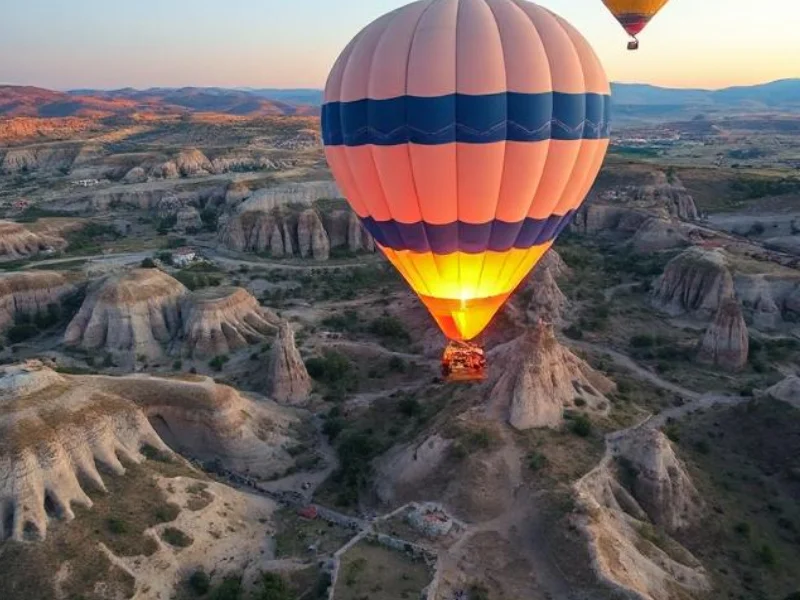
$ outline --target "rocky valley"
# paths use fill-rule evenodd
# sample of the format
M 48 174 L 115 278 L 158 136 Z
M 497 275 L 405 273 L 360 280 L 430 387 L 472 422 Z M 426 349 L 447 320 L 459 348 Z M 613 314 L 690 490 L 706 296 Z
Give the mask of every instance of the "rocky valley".
M 441 378 L 440 359 L 446 339 L 343 198 L 324 161 L 317 105 L 248 91 L 201 88 L 62 92 L 4 86 L 0 90 L 0 574 L 2 600 L 301 600 L 605 600 L 618 597 L 642 600 L 792 600 L 800 591 L 800 256 L 796 220 L 800 189 L 785 162 L 797 136 L 781 131 L 779 152 L 755 125 L 774 122 L 716 116 L 698 145 L 696 120 L 644 125 L 635 103 L 621 107 L 623 127 L 585 204 L 479 338 L 489 364 L 485 381 L 453 385 Z M 775 158 L 737 159 L 744 134 Z M 677 135 L 650 157 L 635 139 Z

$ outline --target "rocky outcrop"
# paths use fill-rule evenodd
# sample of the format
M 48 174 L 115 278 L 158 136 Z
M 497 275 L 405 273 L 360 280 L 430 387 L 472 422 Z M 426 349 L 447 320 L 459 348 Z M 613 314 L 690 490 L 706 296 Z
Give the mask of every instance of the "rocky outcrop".
M 188 291 L 181 283 L 157 269 L 136 269 L 123 274 L 111 276 L 100 282 L 89 292 L 83 305 L 66 330 L 64 341 L 67 345 L 78 346 L 87 350 L 104 350 L 129 361 L 141 356 L 150 359 L 161 358 L 164 353 L 164 345 L 175 339 L 181 328 L 180 303 Z
M 800 377 L 794 376 L 789 376 L 767 390 L 767 395 L 777 400 L 785 402 L 800 410 Z
M 226 191 L 225 198 L 225 203 L 226 207 L 232 208 L 237 206 L 252 194 L 248 184 L 242 181 L 235 181 L 230 183 Z
M 224 355 L 255 343 L 260 343 L 275 333 L 280 320 L 275 314 L 261 307 L 256 299 L 248 292 L 241 288 L 210 288 L 194 292 L 184 297 L 181 303 L 182 338 L 186 354 L 197 357 L 207 357 Z
M 550 269 L 537 270 L 529 286 L 530 296 L 526 309 L 527 318 L 532 322 L 543 321 L 547 323 L 557 323 L 561 321 L 563 311 L 567 304 L 567 298 L 561 291 Z
M 779 329 L 783 322 L 783 312 L 791 310 L 791 295 L 794 287 L 800 278 L 800 274 L 792 273 L 785 279 L 759 274 L 750 274 L 744 273 L 735 275 L 734 284 L 737 296 L 741 299 L 742 305 L 755 328 L 765 330 Z
M 684 465 L 676 455 L 672 446 L 668 439 L 661 431 L 654 429 L 639 429 L 633 431 L 616 442 L 615 452 L 619 466 L 624 472 L 624 478 L 631 493 L 651 521 L 668 532 L 673 533 L 696 524 L 701 517 L 703 506 L 702 500 Z
M 186 200 L 180 198 L 176 195 L 172 194 L 167 194 L 158 200 L 156 206 L 156 210 L 158 217 L 162 219 L 177 216 L 178 212 L 186 206 Z
M 256 403 L 240 396 L 234 389 L 219 385 L 209 378 L 166 379 L 146 376 L 111 377 L 58 375 L 37 360 L 25 364 L 0 367 L 0 520 L 0 539 L 44 539 L 50 518 L 74 519 L 73 505 L 93 506 L 84 486 L 106 490 L 101 467 L 122 476 L 127 471 L 120 460 L 141 464 L 145 445 L 171 456 L 170 447 L 200 461 L 214 462 L 222 467 L 263 478 L 282 472 L 293 462 L 282 448 L 293 443 L 288 434 L 293 418 L 269 401 Z
M 286 184 L 254 191 L 247 200 L 239 206 L 239 212 L 255 211 L 270 212 L 277 208 L 293 205 L 302 205 L 309 206 L 318 200 L 326 198 L 341 198 L 342 196 L 334 182 L 330 181 L 316 181 L 312 182 Z
M 67 244 L 65 240 L 59 236 L 34 233 L 19 223 L 0 220 L 0 259 L 11 260 L 31 256 L 47 250 L 59 250 L 65 248 Z
M 574 487 L 578 509 L 572 519 L 588 543 L 592 566 L 598 578 L 622 597 L 640 600 L 673 600 L 679 597 L 693 597 L 707 593 L 711 588 L 711 581 L 701 563 L 687 550 L 665 533 L 656 532 L 648 517 L 648 511 L 665 517 L 664 523 L 675 517 L 683 524 L 685 515 L 697 513 L 689 505 L 696 492 L 684 469 L 665 440 L 656 432 L 636 432 L 631 440 L 623 440 L 616 451 L 624 453 L 621 461 L 606 457 L 599 466 L 578 481 Z M 627 480 L 634 480 L 630 489 L 619 480 L 620 461 Z M 633 493 L 638 493 L 648 508 L 641 506 Z
M 700 346 L 699 359 L 704 362 L 716 365 L 728 370 L 737 370 L 743 368 L 747 363 L 748 358 L 749 340 L 747 328 L 739 301 L 735 298 L 728 298 L 723 301 L 714 319 L 706 331 Z
M 679 224 L 657 218 L 653 218 L 646 221 L 636 232 L 630 242 L 634 251 L 641 254 L 653 253 L 688 246 L 690 242 L 688 237 L 681 230 Z
M 304 363 L 295 343 L 294 332 L 288 322 L 283 322 L 280 326 L 277 338 L 272 348 L 268 367 L 269 379 L 269 395 L 280 403 L 295 405 L 302 405 L 308 401 L 312 388 L 312 383 Z
M 197 232 L 203 227 L 203 223 L 200 214 L 196 208 L 192 206 L 184 206 L 179 209 L 176 214 L 176 222 L 175 229 L 179 232 Z
M 289 159 L 281 159 L 275 160 L 262 156 L 236 155 L 216 158 L 212 162 L 212 172 L 216 174 L 221 174 L 231 172 L 254 171 L 278 171 L 292 168 L 297 165 L 297 161 Z
M 304 258 L 312 258 L 316 260 L 327 260 L 332 249 L 345 248 L 352 252 L 375 252 L 375 242 L 352 211 L 337 210 L 321 216 L 315 209 L 307 209 L 298 213 L 289 208 L 271 210 L 270 212 L 248 211 L 233 215 L 220 227 L 218 237 L 220 242 L 228 248 L 241 252 L 270 252 L 271 256 L 278 258 L 289 257 L 299 254 Z
M 489 353 L 488 362 L 502 367 L 496 370 L 497 375 L 488 383 L 489 413 L 505 418 L 515 429 L 524 430 L 536 427 L 558 427 L 562 423 L 564 409 L 575 409 L 607 415 L 611 405 L 605 395 L 616 389 L 616 385 L 558 343 L 554 335 L 552 324 L 539 323 L 516 340 L 496 348 Z
M 602 232 L 619 232 L 629 234 L 635 233 L 642 224 L 653 216 L 646 212 L 624 207 L 601 204 L 595 202 L 589 203 L 587 202 L 579 209 L 571 226 L 577 232 L 587 234 L 596 234 Z
M 632 199 L 639 206 L 648 208 L 665 209 L 670 216 L 687 221 L 699 221 L 698 211 L 692 196 L 679 180 L 673 177 L 671 183 L 664 182 L 659 184 L 640 187 L 633 190 L 631 194 Z
M 302 258 L 312 257 L 316 260 L 328 260 L 330 252 L 330 242 L 327 234 L 317 212 L 312 209 L 304 210 L 299 216 L 297 228 L 298 248 L 298 252 Z
M 147 174 L 143 167 L 134 167 L 126 173 L 123 179 L 124 183 L 132 184 L 136 184 L 143 183 L 147 181 Z
M 180 175 L 185 177 L 189 177 L 212 174 L 213 170 L 213 166 L 207 157 L 199 150 L 195 148 L 189 148 L 181 151 L 175 160 L 175 164 Z
M 34 316 L 40 314 L 45 314 L 54 307 L 58 308 L 63 299 L 76 292 L 76 287 L 65 277 L 63 273 L 42 271 L 35 271 L 24 273 L 11 273 L 0 275 L 0 330 L 12 325 L 21 315 Z
M 154 431 L 144 414 L 134 405 L 114 396 L 102 395 L 93 390 L 77 393 L 72 389 L 69 378 L 60 376 L 38 362 L 0 368 L 0 527 L 0 540 L 45 539 L 49 519 L 47 512 L 66 520 L 74 519 L 73 505 L 89 507 L 93 504 L 83 487 L 88 482 L 98 489 L 106 489 L 97 465 L 102 465 L 118 474 L 124 474 L 125 470 L 118 457 L 137 463 L 142 460 L 140 449 L 146 444 L 165 452 L 169 450 Z M 22 398 L 28 399 L 25 403 L 18 402 Z
M 709 250 L 693 247 L 680 254 L 668 264 L 663 275 L 655 282 L 652 294 L 652 302 L 655 307 L 673 316 L 687 313 L 698 318 L 710 319 L 722 305 L 723 301 L 732 297 L 734 293 L 733 278 L 728 268 L 724 251 L 717 249 Z
M 151 169 L 150 176 L 156 179 L 176 179 L 180 177 L 180 173 L 177 164 L 173 161 L 167 161 L 158 165 L 157 165 Z
M 24 148 L 12 148 L 7 151 L 0 165 L 0 173 L 12 174 L 29 172 L 38 170 L 51 171 L 60 169 L 68 171 L 80 149 L 80 145 L 66 144 L 60 144 L 51 146 L 39 146 Z
M 354 212 L 348 211 L 347 246 L 350 252 L 357 252 L 362 251 L 371 252 L 375 252 L 375 243 L 373 237 L 366 231 L 357 215 Z

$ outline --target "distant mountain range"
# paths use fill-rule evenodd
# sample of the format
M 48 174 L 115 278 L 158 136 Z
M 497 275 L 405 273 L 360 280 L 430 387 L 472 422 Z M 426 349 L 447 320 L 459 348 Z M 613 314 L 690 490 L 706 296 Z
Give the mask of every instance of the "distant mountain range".
M 130 115 L 134 113 L 160 115 L 191 113 L 209 113 L 233 116 L 256 117 L 298 115 L 319 115 L 319 107 L 310 102 L 301 102 L 303 91 L 276 90 L 271 94 L 265 94 L 260 90 L 246 90 L 190 87 L 182 88 L 152 88 L 144 90 L 129 88 L 107 91 L 85 89 L 60 92 L 33 87 L 0 85 L 0 117 L 36 117 L 47 118 L 72 117 L 95 118 Z
M 232 88 L 200 87 L 135 89 L 130 88 L 108 91 L 84 89 L 59 92 L 33 87 L 0 85 L 0 117 L 100 117 L 139 113 L 165 114 L 202 112 L 249 117 L 285 115 L 318 115 L 323 93 L 317 89 Z M 667 88 L 644 84 L 613 83 L 612 90 L 615 119 L 672 119 L 702 112 L 708 114 L 737 112 L 783 112 L 800 113 L 800 79 L 786 79 L 758 85 L 733 87 L 717 90 Z

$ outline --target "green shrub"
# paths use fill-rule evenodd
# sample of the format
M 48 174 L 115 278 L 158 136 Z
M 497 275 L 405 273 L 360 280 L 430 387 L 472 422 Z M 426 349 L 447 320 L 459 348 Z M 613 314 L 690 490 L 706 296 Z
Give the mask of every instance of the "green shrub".
M 583 331 L 574 325 L 573 325 L 563 330 L 564 335 L 565 335 L 571 339 L 575 340 L 579 340 L 583 339 Z
M 256 600 L 295 600 L 296 596 L 294 595 L 285 581 L 280 575 L 273 573 L 263 573 L 259 587 L 255 595 Z
M 126 523 L 122 520 L 116 517 L 108 518 L 106 523 L 108 530 L 112 533 L 116 535 L 120 535 L 124 534 L 128 532 L 128 528 Z
M 140 265 L 141 268 L 149 269 L 153 269 L 156 268 L 156 264 L 153 259 L 148 257 L 148 258 L 143 259 Z
M 414 397 L 408 397 L 403 399 L 399 402 L 398 407 L 399 411 L 404 415 L 408 417 L 412 417 L 417 415 L 422 412 L 422 405 Z
M 534 451 L 529 454 L 527 458 L 527 463 L 530 470 L 535 472 L 540 470 L 546 466 L 548 461 L 546 456 L 539 452 Z
M 162 539 L 172 546 L 180 548 L 184 548 L 188 547 L 193 543 L 193 539 L 181 530 L 173 527 L 168 527 L 161 534 Z
M 230 360 L 229 356 L 225 355 L 220 355 L 222 356 L 217 356 L 212 359 L 209 363 L 210 368 L 217 372 L 221 371 L 226 363 Z
M 572 422 L 570 427 L 572 432 L 581 437 L 587 437 L 591 434 L 592 430 L 592 424 L 590 420 L 587 416 L 583 415 L 578 415 Z
M 220 586 L 215 589 L 210 596 L 210 600 L 240 600 L 242 596 L 242 586 L 240 577 L 232 576 L 226 578 Z
M 196 595 L 201 596 L 206 594 L 210 589 L 210 578 L 202 569 L 194 572 L 190 577 L 188 582 L 191 589 Z
M 7 340 L 13 344 L 19 343 L 29 339 L 37 335 L 39 331 L 35 324 L 28 323 L 24 323 L 15 325 L 10 328 L 7 333 Z

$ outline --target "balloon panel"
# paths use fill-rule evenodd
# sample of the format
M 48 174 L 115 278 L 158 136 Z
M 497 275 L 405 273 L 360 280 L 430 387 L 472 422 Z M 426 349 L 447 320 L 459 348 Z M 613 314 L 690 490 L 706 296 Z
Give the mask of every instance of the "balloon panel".
M 345 196 L 381 249 L 423 300 L 445 333 L 453 339 L 471 339 L 478 334 L 572 218 L 595 179 L 608 147 L 610 91 L 602 66 L 584 38 L 564 20 L 545 9 L 524 0 L 424 0 L 396 10 L 365 28 L 343 52 L 329 76 L 322 113 L 323 135 L 329 165 Z

